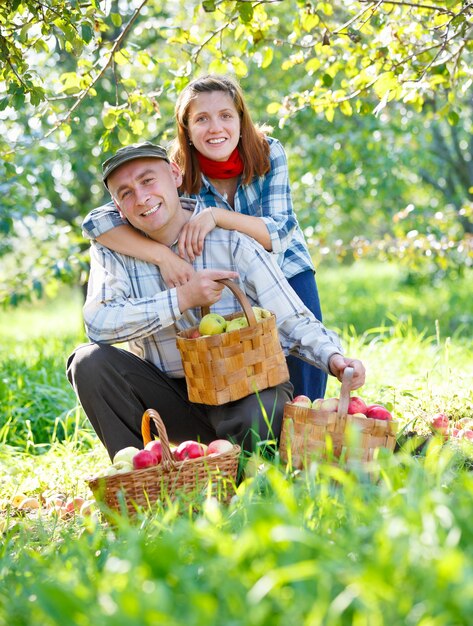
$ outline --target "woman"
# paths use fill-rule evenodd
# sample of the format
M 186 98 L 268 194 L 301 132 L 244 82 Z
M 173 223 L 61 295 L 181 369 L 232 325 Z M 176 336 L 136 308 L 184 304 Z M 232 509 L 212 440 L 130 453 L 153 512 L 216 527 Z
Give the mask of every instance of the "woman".
M 196 79 L 184 88 L 177 100 L 175 110 L 178 131 L 170 155 L 183 171 L 183 181 L 180 190 L 185 196 L 198 197 L 204 207 L 188 224 L 180 236 L 178 245 L 179 257 L 167 248 L 149 240 L 121 221 L 118 212 L 108 205 L 94 210 L 83 223 L 85 233 L 111 249 L 157 264 L 167 285 L 171 287 L 184 283 L 193 271 L 190 261 L 201 253 L 205 237 L 215 226 L 239 231 L 252 237 L 275 255 L 288 281 L 302 300 L 318 319 L 322 319 L 312 261 L 292 206 L 286 155 L 280 142 L 266 135 L 265 128 L 256 126 L 252 121 L 240 87 L 236 81 L 226 76 L 208 75 Z M 325 373 L 290 355 L 287 359 L 294 395 L 307 395 L 312 399 L 324 396 L 327 378 Z

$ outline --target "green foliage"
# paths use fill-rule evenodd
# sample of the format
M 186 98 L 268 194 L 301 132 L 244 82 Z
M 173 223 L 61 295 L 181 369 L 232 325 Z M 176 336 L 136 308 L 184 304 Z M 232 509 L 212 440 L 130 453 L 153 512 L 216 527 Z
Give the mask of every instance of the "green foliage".
M 0 257 L 7 257 L 0 287 L 0 302 L 13 305 L 59 281 L 84 283 L 87 277 L 86 244 L 79 236 L 81 217 L 107 198 L 99 181 L 101 155 L 129 142 L 145 138 L 169 141 L 174 134 L 173 107 L 177 93 L 196 74 L 208 71 L 233 73 L 240 78 L 255 118 L 273 124 L 289 155 L 297 212 L 316 253 L 321 247 L 344 261 L 363 256 L 398 257 L 420 274 L 457 272 L 472 262 L 471 104 L 468 97 L 472 74 L 469 6 L 457 0 L 446 4 L 341 2 L 199 1 L 108 3 L 50 0 L 46 3 L 9 0 L 0 7 L 0 51 L 5 62 L 0 69 L 0 191 L 3 197 L 0 212 Z
M 349 471 L 329 464 L 312 463 L 307 472 L 292 472 L 275 458 L 271 463 L 255 456 L 247 462 L 247 474 L 228 506 L 207 498 L 190 506 L 182 500 L 169 507 L 162 504 L 133 521 L 118 518 L 112 527 L 96 517 L 61 520 L 44 512 L 20 513 L 9 506 L 10 499 L 20 493 L 32 495 L 59 493 L 89 496 L 85 479 L 108 466 L 106 451 L 83 420 L 64 375 L 64 359 L 75 344 L 84 339 L 80 324 L 80 295 L 67 292 L 46 308 L 21 306 L 14 319 L 8 311 L 0 315 L 2 379 L 8 380 L 8 393 L 0 395 L 2 439 L 0 447 L 0 481 L 3 487 L 0 508 L 0 624 L 38 626 L 71 624 L 208 626 L 285 626 L 289 621 L 295 624 L 329 626 L 371 624 L 386 626 L 429 624 L 467 624 L 473 608 L 471 596 L 473 552 L 471 506 L 473 479 L 471 471 L 472 443 L 456 448 L 433 438 L 420 457 L 412 454 L 410 439 L 396 455 L 379 456 L 369 470 L 354 465 Z M 387 404 L 404 426 L 428 433 L 427 418 L 442 409 L 452 418 L 473 414 L 471 342 L 430 334 L 407 323 L 399 322 L 359 334 L 351 327 L 343 334 L 347 353 L 362 357 L 369 375 L 361 396 Z M 358 266 L 358 281 L 350 280 L 353 295 L 327 313 L 333 326 L 360 319 L 357 299 L 369 303 L 383 285 L 388 293 L 409 293 L 391 267 Z M 320 273 L 319 282 L 327 297 L 347 278 L 345 268 Z M 339 394 L 340 385 L 331 377 L 327 395 Z M 398 299 L 399 317 L 404 318 L 406 297 Z M 15 370 L 23 380 L 21 388 L 12 376 Z M 60 434 L 56 421 L 66 424 L 67 431 Z M 450 291 L 462 290 L 457 282 Z
M 149 624 L 277 626 L 288 623 L 338 625 L 369 622 L 388 626 L 425 623 L 462 624 L 472 608 L 471 587 L 472 539 L 470 513 L 473 484 L 472 473 L 459 469 L 450 451 L 431 446 L 424 463 L 403 454 L 392 461 L 381 461 L 375 482 L 362 472 L 348 473 L 330 466 L 313 465 L 308 473 L 293 477 L 274 465 L 266 464 L 228 508 L 209 499 L 195 514 L 179 515 L 172 507 L 133 526 L 124 519 L 113 531 L 91 522 L 56 523 L 41 519 L 35 522 L 10 519 L 0 559 L 4 583 L 0 592 L 0 623 L 37 625 L 96 623 L 107 625 L 145 625 Z

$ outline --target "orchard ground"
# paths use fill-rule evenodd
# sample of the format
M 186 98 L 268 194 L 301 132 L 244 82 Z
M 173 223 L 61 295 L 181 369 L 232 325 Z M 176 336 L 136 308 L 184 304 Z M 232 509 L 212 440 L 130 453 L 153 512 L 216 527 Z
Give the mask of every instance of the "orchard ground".
M 107 467 L 109 459 L 78 406 L 64 375 L 65 356 L 84 338 L 80 314 L 81 295 L 71 291 L 45 306 L 38 305 L 1 313 L 0 479 L 2 483 L 2 541 L 0 565 L 4 582 L 0 589 L 0 624 L 137 624 L 281 625 L 291 619 L 298 624 L 467 624 L 472 611 L 473 561 L 471 443 L 446 444 L 434 437 L 419 457 L 409 449 L 381 459 L 375 471 L 368 475 L 362 468 L 350 473 L 334 466 L 314 464 L 307 473 L 293 474 L 280 464 L 255 457 L 249 463 L 248 478 L 228 507 L 204 498 L 196 503 L 176 502 L 132 523 L 122 519 L 113 530 L 94 518 L 73 517 L 69 519 L 15 514 L 5 505 L 17 494 L 61 493 L 89 497 L 85 479 Z M 369 403 L 384 403 L 407 428 L 427 435 L 429 418 L 442 411 L 454 419 L 473 415 L 473 371 L 471 278 L 421 289 L 404 285 L 402 272 L 394 266 L 362 265 L 350 268 L 319 270 L 318 280 L 327 326 L 340 328 L 347 353 L 361 357 L 367 366 L 367 383 L 358 393 Z M 331 377 L 327 397 L 339 394 L 340 384 Z

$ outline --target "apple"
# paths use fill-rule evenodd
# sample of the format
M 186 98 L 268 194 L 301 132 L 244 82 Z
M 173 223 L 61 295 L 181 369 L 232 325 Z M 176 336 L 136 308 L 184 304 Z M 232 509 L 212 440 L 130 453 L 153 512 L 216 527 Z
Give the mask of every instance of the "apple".
M 457 438 L 460 431 L 461 430 L 455 427 L 451 429 L 451 436 L 455 438 Z
M 466 439 L 473 440 L 473 430 L 469 429 L 462 429 L 458 432 L 457 436 L 458 438 L 462 438 Z
M 392 415 L 385 407 L 376 404 L 368 405 L 365 415 L 370 418 L 382 420 L 392 420 Z
M 359 413 L 350 414 L 352 418 L 353 417 L 362 418 L 366 419 L 366 415 L 364 413 L 358 412 Z
M 85 500 L 79 511 L 80 515 L 85 517 L 90 515 L 93 513 L 94 509 L 95 502 L 92 500 Z
M 319 410 L 321 409 L 322 404 L 324 400 L 323 398 L 317 398 L 312 401 L 312 409 Z
M 146 444 L 145 449 L 151 451 L 156 457 L 156 463 L 160 463 L 162 460 L 162 445 L 160 440 L 153 440 Z
M 115 464 L 121 461 L 125 461 L 131 463 L 134 456 L 139 450 L 137 447 L 130 446 L 119 450 L 113 457 L 112 464 Z
M 206 453 L 207 455 L 214 454 L 222 454 L 231 451 L 233 448 L 233 444 L 229 440 L 223 439 L 219 439 L 213 441 L 208 445 Z
M 117 473 L 125 473 L 133 470 L 133 462 L 123 461 L 119 461 L 115 463 L 114 463 L 112 467 L 114 467 L 117 471 Z
M 365 414 L 367 407 L 366 403 L 359 397 L 353 396 L 349 399 L 349 403 L 347 413 L 353 415 L 360 413 Z
M 79 512 L 81 508 L 85 501 L 85 499 L 79 496 L 76 496 L 76 497 L 68 499 L 65 505 L 66 510 L 67 512 L 73 514 L 71 513 Z
M 324 411 L 331 412 L 336 412 L 338 409 L 338 402 L 339 402 L 337 398 L 326 398 L 328 399 L 323 399 L 320 405 L 319 409 Z
M 191 339 L 195 339 L 199 337 L 201 337 L 201 335 L 198 329 L 195 329 L 190 333 L 189 338 Z
M 201 457 L 205 455 L 207 450 L 207 446 L 198 442 L 192 440 L 188 440 L 181 443 L 177 448 L 174 453 L 174 458 L 178 461 L 182 461 L 188 459 L 192 459 Z
M 199 325 L 199 332 L 203 335 L 212 335 L 219 334 L 225 331 L 227 322 L 221 315 L 213 313 L 209 313 L 202 318 Z
M 258 322 L 264 319 L 268 318 L 272 316 L 272 313 L 268 310 L 260 307 L 254 306 L 252 309 L 254 313 L 255 317 Z
M 431 428 L 436 431 L 441 432 L 439 433 L 446 434 L 448 431 L 449 423 L 449 419 L 444 413 L 440 413 L 431 419 L 430 424 Z
M 133 466 L 135 470 L 142 469 L 154 466 L 158 463 L 156 454 L 148 450 L 143 449 L 137 452 L 133 458 Z
M 312 407 L 312 403 L 309 397 L 305 395 L 297 395 L 291 402 L 291 404 L 307 408 L 311 408 Z
M 460 419 L 455 423 L 455 427 L 459 429 L 460 430 L 465 428 L 472 429 L 473 429 L 473 418 L 464 417 Z
M 246 318 L 247 317 L 237 317 L 227 322 L 226 328 L 226 332 L 229 332 L 243 328 L 248 327 L 248 322 Z

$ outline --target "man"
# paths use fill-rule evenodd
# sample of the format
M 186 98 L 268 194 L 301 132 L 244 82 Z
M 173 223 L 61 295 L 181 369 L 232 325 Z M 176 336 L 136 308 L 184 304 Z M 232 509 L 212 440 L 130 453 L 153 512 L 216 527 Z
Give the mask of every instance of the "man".
M 343 358 L 338 338 L 324 327 L 303 304 L 287 282 L 273 257 L 251 238 L 237 232 L 215 228 L 206 237 L 203 252 L 193 262 L 194 271 L 187 282 L 169 290 L 156 266 L 112 251 L 94 242 L 91 248 L 91 271 L 84 315 L 87 332 L 93 343 L 78 347 L 68 360 L 67 373 L 87 416 L 111 457 L 121 448 L 132 445 L 141 447 L 140 423 L 143 410 L 153 407 L 160 413 L 172 442 L 195 439 L 205 443 L 216 438 L 229 438 L 251 452 L 258 441 L 279 436 L 285 402 L 291 399 L 292 386 L 289 382 L 219 407 L 189 403 L 181 361 L 175 340 L 177 331 L 199 324 L 202 306 L 213 306 L 212 311 L 224 315 L 240 309 L 233 295 L 218 280 L 224 278 L 235 280 L 253 304 L 275 312 L 282 345 L 286 352 L 294 352 L 340 379 L 348 364 L 354 368 L 352 390 L 364 384 L 364 368 L 360 360 Z M 177 190 L 181 183 L 181 174 L 177 166 L 169 161 L 165 150 L 160 146 L 145 142 L 122 148 L 103 164 L 103 180 L 117 206 L 130 223 L 156 241 L 176 251 L 179 233 L 194 214 L 181 204 Z M 128 341 L 130 352 L 112 345 Z

